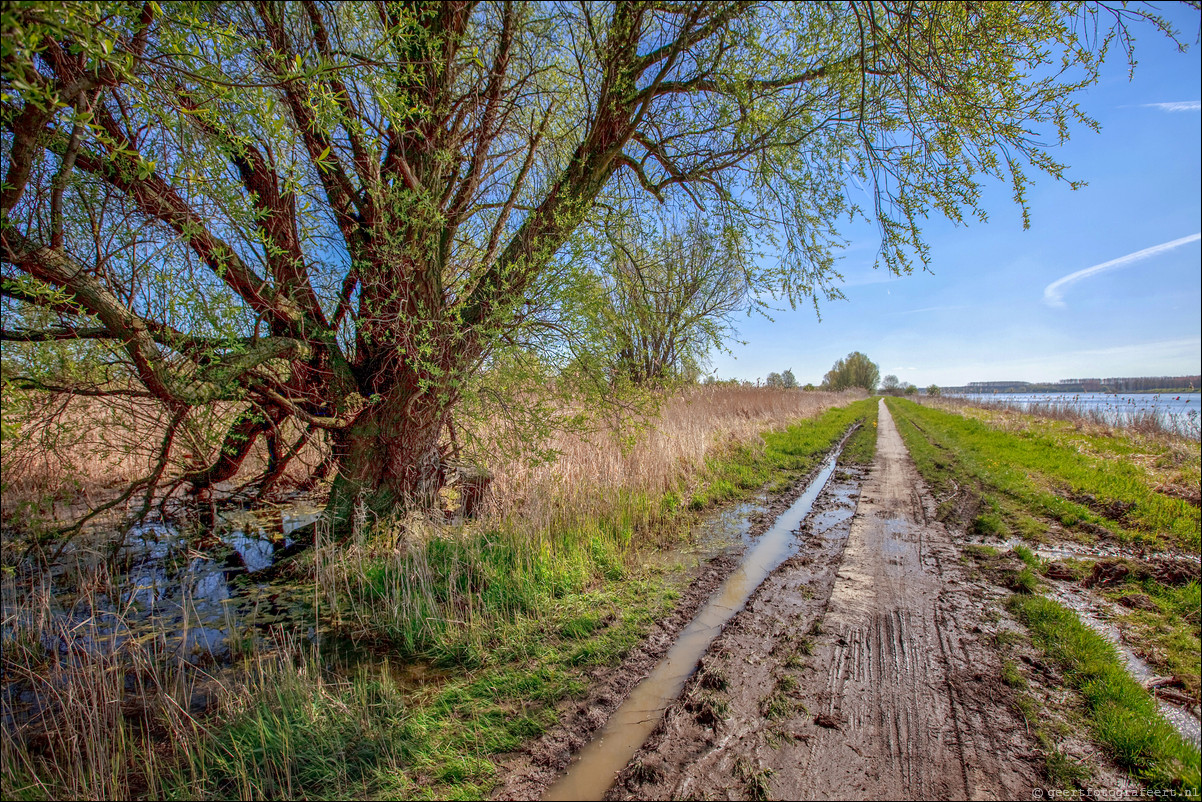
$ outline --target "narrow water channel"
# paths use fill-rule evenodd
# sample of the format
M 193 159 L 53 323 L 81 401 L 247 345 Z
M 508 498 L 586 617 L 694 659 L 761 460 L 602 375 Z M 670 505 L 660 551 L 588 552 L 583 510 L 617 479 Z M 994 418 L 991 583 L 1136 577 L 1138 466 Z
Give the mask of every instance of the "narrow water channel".
M 577 753 L 561 778 L 554 783 L 543 796 L 543 800 L 601 800 L 613 783 L 616 773 L 624 767 L 655 728 L 668 705 L 677 698 L 708 647 L 731 618 L 742 609 L 756 588 L 784 561 L 795 554 L 800 544 L 796 533 L 832 474 L 840 452 L 836 451 L 827 460 L 802 494 L 747 551 L 737 568 L 714 593 L 680 635 L 665 657 L 635 689 L 614 713 L 596 738 Z
M 1148 688 L 1147 682 L 1156 677 L 1156 671 L 1129 648 L 1123 641 L 1118 627 L 1110 621 L 1104 619 L 1097 614 L 1104 609 L 1105 603 L 1086 594 L 1062 587 L 1054 587 L 1053 594 L 1055 599 L 1074 611 L 1083 623 L 1114 645 L 1128 672 L 1138 682 Z M 1202 721 L 1188 709 L 1172 704 L 1153 694 L 1161 713 L 1168 722 L 1174 726 L 1182 737 L 1196 747 L 1202 747 Z

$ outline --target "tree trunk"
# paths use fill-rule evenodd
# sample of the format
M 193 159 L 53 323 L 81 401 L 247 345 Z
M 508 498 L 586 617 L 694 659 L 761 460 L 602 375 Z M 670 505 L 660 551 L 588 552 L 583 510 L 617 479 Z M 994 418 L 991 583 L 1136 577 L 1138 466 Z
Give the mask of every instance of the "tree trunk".
M 190 485 L 190 492 L 195 495 L 231 478 L 238 472 L 259 436 L 274 429 L 285 419 L 286 413 L 277 407 L 253 408 L 240 412 L 227 432 L 215 461 L 209 466 L 186 474 L 181 478 Z
M 394 392 L 363 410 L 353 424 L 334 438 L 334 457 L 339 470 L 331 491 L 328 510 L 337 532 L 347 533 L 357 517 L 366 514 L 369 518 L 384 518 L 406 509 L 433 507 L 444 479 L 439 440 L 452 404 L 436 399 L 436 393 L 411 390 Z

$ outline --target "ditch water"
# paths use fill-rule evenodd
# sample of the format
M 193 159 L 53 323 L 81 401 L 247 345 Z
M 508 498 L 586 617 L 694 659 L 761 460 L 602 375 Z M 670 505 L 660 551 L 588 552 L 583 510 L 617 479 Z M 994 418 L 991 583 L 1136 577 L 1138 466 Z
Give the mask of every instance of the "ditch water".
M 105 550 L 81 543 L 54 569 L 29 580 L 11 576 L 3 579 L 3 620 L 0 624 L 0 643 L 6 651 L 22 644 L 35 645 L 59 660 L 75 662 L 124 654 L 133 648 L 206 671 L 231 662 L 254 641 L 264 641 L 274 631 L 313 638 L 316 634 L 312 584 L 275 580 L 268 569 L 313 543 L 316 522 L 321 518 L 322 509 L 299 502 L 276 516 L 237 511 L 222 515 L 214 532 L 190 536 L 173 525 L 151 522 L 131 528 L 112 568 L 99 555 Z M 0 692 L 5 727 L 31 718 L 43 709 L 43 701 L 27 680 L 6 674 Z M 206 696 L 198 692 L 191 701 L 194 709 L 205 706 Z
M 1073 610 L 1082 622 L 1114 645 L 1129 673 L 1135 680 L 1146 686 L 1157 677 L 1155 670 L 1123 643 L 1119 630 L 1107 617 L 1111 614 L 1105 603 L 1085 593 L 1058 585 L 1052 594 L 1058 601 Z M 1202 722 L 1194 712 L 1173 704 L 1154 695 L 1161 713 L 1185 739 L 1197 747 L 1202 747 Z
M 993 394 L 958 394 L 950 397 L 962 398 L 976 403 L 1009 407 L 1028 412 L 1033 407 L 1096 416 L 1113 426 L 1129 425 L 1150 416 L 1155 418 L 1165 426 L 1181 434 L 1199 438 L 1200 425 L 1199 416 L 1202 405 L 1202 393 L 1161 394 L 1059 393 L 997 393 Z
M 678 696 L 706 650 L 729 620 L 742 609 L 756 588 L 782 563 L 797 552 L 801 542 L 796 533 L 834 471 L 838 456 L 838 451 L 830 456 L 802 494 L 746 552 L 737 568 L 715 592 L 681 633 L 665 657 L 614 712 L 598 736 L 576 754 L 564 774 L 543 796 L 543 800 L 600 800 L 609 789 L 617 772 L 623 768 L 654 729 L 668 705 Z

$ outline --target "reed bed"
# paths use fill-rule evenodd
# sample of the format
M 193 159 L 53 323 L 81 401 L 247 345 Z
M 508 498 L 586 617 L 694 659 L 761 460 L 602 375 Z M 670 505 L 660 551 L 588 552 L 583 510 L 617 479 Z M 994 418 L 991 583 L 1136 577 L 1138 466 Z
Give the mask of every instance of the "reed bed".
M 18 530 L 49 528 L 71 521 L 119 495 L 123 489 L 151 472 L 170 416 L 160 403 L 152 399 L 116 396 L 103 399 L 8 390 L 4 399 L 5 438 L 0 468 L 4 523 Z M 166 480 L 212 461 L 219 449 L 219 439 L 234 411 L 230 405 L 217 405 L 191 414 L 178 434 L 165 475 Z M 297 453 L 277 485 L 281 490 L 297 487 L 325 457 L 323 447 L 315 438 Z M 263 437 L 246 457 L 241 473 L 222 488 L 227 493 L 237 490 L 244 481 L 261 473 L 269 462 Z M 297 440 L 301 428 L 287 422 L 281 427 L 280 440 L 285 449 Z M 115 524 L 125 509 L 103 523 Z
M 79 577 L 78 594 L 72 594 L 68 610 L 45 577 L 33 587 L 20 589 L 11 574 L 3 579 L 3 657 L 0 663 L 4 736 L 0 743 L 0 761 L 3 765 L 3 794 L 5 799 L 122 799 L 162 796 L 170 745 L 197 742 L 200 725 L 189 712 L 189 702 L 198 674 L 185 670 L 181 656 L 164 652 L 157 637 L 132 639 L 123 623 L 129 609 L 101 613 L 108 607 L 101 597 L 113 591 L 105 568 L 95 566 Z
M 803 392 L 740 386 L 688 387 L 668 398 L 652 419 L 637 421 L 644 429 L 594 427 L 590 430 L 563 430 L 552 435 L 541 450 L 556 455 L 552 461 L 535 460 L 485 436 L 474 459 L 494 476 L 492 499 L 497 510 L 531 516 L 546 515 L 539 502 L 555 497 L 555 507 L 578 506 L 586 515 L 598 492 L 640 490 L 660 493 L 729 442 L 749 442 L 762 432 L 861 396 L 850 393 Z M 149 473 L 168 416 L 159 404 L 149 399 L 118 397 L 107 399 L 26 394 L 6 414 L 6 420 L 20 423 L 15 435 L 7 436 L 1 458 L 4 522 L 16 529 L 45 528 L 74 519 L 117 495 L 126 486 Z M 219 444 L 216 439 L 232 409 L 215 407 L 189 418 L 167 475 L 179 475 L 212 459 Z M 277 500 L 304 484 L 329 453 L 324 441 L 315 437 L 299 451 L 278 483 Z M 268 459 L 264 438 L 259 438 L 236 477 L 218 489 L 227 496 L 264 469 Z M 279 438 L 284 445 L 295 442 L 300 430 L 286 423 Z M 488 421 L 477 421 L 474 426 L 483 432 L 501 428 Z M 317 484 L 314 497 L 320 503 L 323 485 Z
M 491 464 L 496 513 L 524 518 L 531 528 L 546 528 L 562 508 L 569 507 L 588 517 L 607 506 L 614 495 L 633 494 L 658 495 L 675 490 L 734 444 L 762 444 L 761 433 L 817 416 L 828 409 L 866 396 L 861 392 L 832 393 L 721 385 L 686 388 L 666 401 L 657 417 L 650 419 L 634 443 L 621 431 L 570 432 L 557 435 L 548 445 L 559 456 L 552 462 L 542 464 L 502 458 Z
M 325 674 L 314 645 L 280 628 L 254 643 L 238 662 L 221 665 L 167 646 L 178 633 L 169 621 L 142 637 L 129 637 L 132 608 L 98 613 L 108 607 L 106 577 L 92 574 L 72 598 L 69 612 L 45 585 L 30 592 L 16 592 L 13 576 L 4 578 L 2 737 L 0 741 L 0 792 L 5 800 L 81 799 L 260 799 L 344 796 L 354 791 L 357 774 L 396 767 L 382 745 L 398 739 L 376 730 L 379 753 L 365 749 L 364 720 L 376 728 L 397 724 L 404 707 L 397 688 L 376 672 L 366 684 Z

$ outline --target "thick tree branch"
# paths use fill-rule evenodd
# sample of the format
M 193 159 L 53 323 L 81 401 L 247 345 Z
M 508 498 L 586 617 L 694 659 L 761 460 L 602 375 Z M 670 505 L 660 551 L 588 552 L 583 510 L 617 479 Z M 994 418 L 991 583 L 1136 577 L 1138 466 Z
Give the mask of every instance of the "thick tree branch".
M 299 129 L 308 156 L 322 184 L 338 225 L 348 245 L 358 245 L 358 231 L 360 222 L 370 227 L 374 219 L 369 195 L 362 195 L 356 191 L 334 148 L 334 142 L 329 132 L 319 125 L 312 110 L 312 101 L 305 83 L 289 72 L 289 67 L 300 54 L 292 47 L 279 15 L 279 7 L 265 0 L 256 0 L 254 6 L 264 26 L 271 52 L 264 54 L 265 65 L 279 81 L 288 108 Z

